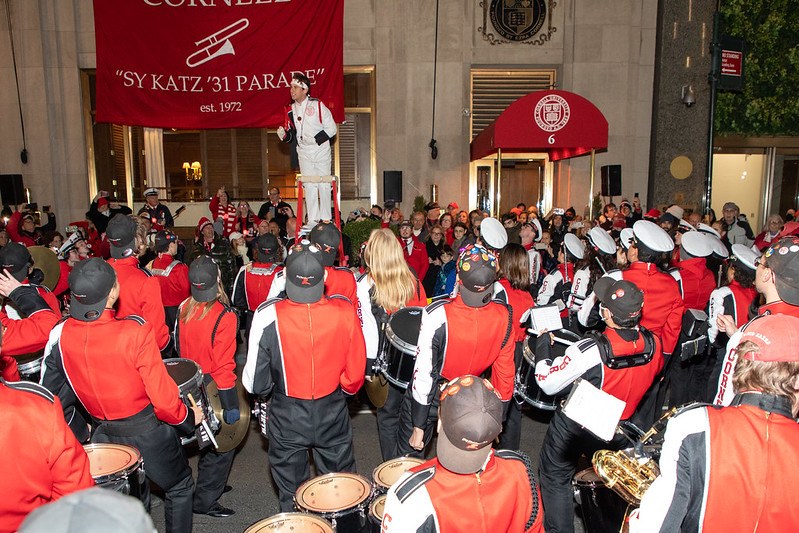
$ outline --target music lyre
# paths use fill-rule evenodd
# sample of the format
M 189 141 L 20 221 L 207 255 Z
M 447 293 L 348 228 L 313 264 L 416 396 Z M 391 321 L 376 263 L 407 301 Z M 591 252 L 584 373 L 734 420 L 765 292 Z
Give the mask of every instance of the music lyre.
M 190 55 L 186 60 L 187 66 L 193 68 L 209 61 L 220 55 L 235 53 L 233 45 L 229 39 L 245 29 L 249 26 L 249 19 L 243 18 L 226 27 L 196 42 L 194 46 L 199 46 L 205 43 L 204 47 Z

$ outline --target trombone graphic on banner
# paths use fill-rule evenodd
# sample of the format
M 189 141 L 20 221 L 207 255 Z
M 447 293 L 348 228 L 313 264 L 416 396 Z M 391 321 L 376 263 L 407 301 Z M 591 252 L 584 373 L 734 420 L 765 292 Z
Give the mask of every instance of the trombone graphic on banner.
M 249 26 L 249 19 L 243 18 L 226 27 L 196 42 L 194 46 L 204 46 L 189 56 L 186 60 L 187 67 L 193 68 L 203 64 L 219 56 L 226 54 L 236 54 L 230 38 L 244 30 Z

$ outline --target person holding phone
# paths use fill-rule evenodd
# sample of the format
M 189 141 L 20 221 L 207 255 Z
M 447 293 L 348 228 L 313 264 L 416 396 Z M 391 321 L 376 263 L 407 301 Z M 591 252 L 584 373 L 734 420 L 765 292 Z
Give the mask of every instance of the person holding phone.
M 132 211 L 130 208 L 117 202 L 112 202 L 107 191 L 100 191 L 92 200 L 89 209 L 85 214 L 86 218 L 92 222 L 100 235 L 105 233 L 108 223 L 116 214 L 130 215 Z M 45 206 L 44 212 L 49 214 L 49 206 Z

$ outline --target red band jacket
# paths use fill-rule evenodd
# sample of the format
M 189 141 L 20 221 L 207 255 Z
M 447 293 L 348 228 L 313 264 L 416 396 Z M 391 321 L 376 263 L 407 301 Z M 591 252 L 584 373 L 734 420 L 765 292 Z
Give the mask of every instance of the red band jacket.
M 238 327 L 237 315 L 234 310 L 215 300 L 206 314 L 204 305 L 197 305 L 185 322 L 178 318 L 176 329 L 176 347 L 181 357 L 193 360 L 199 365 L 203 373 L 211 376 L 220 390 L 234 388 L 236 380 L 235 369 L 236 338 Z M 180 308 L 182 312 L 186 302 Z
M 165 314 L 161 294 L 161 288 L 159 282 L 145 269 L 140 268 L 136 256 L 120 259 L 108 259 L 109 263 L 116 272 L 120 288 L 120 294 L 116 306 L 117 312 L 120 317 L 136 315 L 151 324 L 159 350 L 165 349 L 169 342 L 169 331 L 165 322 Z
M 453 299 L 434 302 L 425 308 L 422 317 L 412 384 L 412 418 L 414 427 L 424 428 L 434 394 L 438 393 L 437 384 L 441 381 L 448 381 L 465 374 L 480 375 L 491 366 L 492 372 L 491 380 L 503 401 L 509 401 L 513 393 L 515 372 L 514 357 L 514 332 L 509 309 L 505 304 L 494 300 L 483 307 L 475 308 L 467 306 L 459 295 Z
M 799 508 L 796 504 L 794 488 L 799 471 L 799 425 L 794 421 L 788 399 L 755 393 L 736 396 L 732 406 L 719 409 L 706 407 L 690 410 L 670 420 L 665 435 L 660 462 L 661 474 L 644 495 L 638 515 L 630 521 L 631 531 L 651 532 L 666 531 L 702 531 L 708 533 L 738 531 L 799 531 Z
M 381 531 L 388 533 L 403 533 L 410 532 L 423 533 L 481 531 L 496 533 L 543 533 L 543 508 L 538 487 L 528 458 L 520 452 L 496 449 L 489 457 L 481 472 L 465 475 L 457 474 L 446 469 L 434 458 L 408 471 L 390 488 L 386 500 Z
M 654 351 L 648 363 L 628 368 L 612 369 L 604 364 L 596 340 L 589 338 L 584 339 L 567 348 L 565 354 L 551 359 L 536 357 L 535 373 L 536 381 L 544 393 L 553 395 L 560 391 L 580 377 L 587 380 L 598 388 L 627 404 L 621 416 L 623 421 L 631 417 L 640 401 L 653 382 L 656 375 L 663 365 L 663 360 L 660 339 L 653 335 L 655 343 L 653 347 Z M 622 357 L 642 353 L 645 349 L 645 342 L 640 332 L 636 329 L 619 330 L 607 328 L 603 335 L 610 341 L 614 357 Z
M 398 238 L 402 247 L 404 258 L 419 280 L 423 280 L 429 267 L 429 260 L 426 245 L 413 235 L 407 239 Z
M 341 296 L 325 297 L 313 304 L 300 304 L 287 299 L 271 299 L 260 306 L 254 315 L 250 333 L 246 365 L 243 372 L 242 381 L 246 389 L 252 394 L 266 396 L 274 391 L 298 399 L 311 400 L 327 396 L 340 387 L 348 394 L 355 394 L 363 384 L 366 359 L 364 339 L 355 310 L 350 302 Z
M 239 309 L 245 309 L 254 312 L 262 303 L 266 301 L 276 275 L 283 270 L 283 266 L 276 263 L 252 262 L 240 268 L 233 285 L 232 305 Z
M 105 310 L 97 320 L 90 323 L 69 318 L 59 323 L 53 330 L 47 345 L 43 362 L 41 383 L 60 398 L 65 408 L 79 401 L 93 418 L 100 420 L 120 420 L 138 413 L 152 404 L 156 417 L 163 422 L 183 428 L 193 428 L 193 417 L 179 397 L 179 389 L 168 373 L 156 345 L 150 324 L 135 315 L 117 319 L 114 310 Z
M 8 383 L 0 380 L 0 446 L 4 451 L 0 456 L 0 471 L 3 475 L 3 480 L 0 484 L 0 532 L 16 531 L 28 513 L 38 507 L 70 493 L 92 487 L 95 483 L 91 476 L 88 457 L 65 422 L 60 401 L 42 386 L 30 382 Z
M 670 271 L 671 275 L 678 283 L 686 309 L 692 309 L 705 311 L 711 294 L 716 289 L 716 282 L 713 275 L 707 268 L 705 258 L 693 258 L 685 260 L 679 262 L 676 269 Z
M 184 300 L 190 296 L 190 288 L 188 276 L 188 266 L 166 253 L 161 253 L 151 264 L 151 272 L 158 281 L 160 287 L 163 306 L 168 307 L 172 307 L 179 306 Z

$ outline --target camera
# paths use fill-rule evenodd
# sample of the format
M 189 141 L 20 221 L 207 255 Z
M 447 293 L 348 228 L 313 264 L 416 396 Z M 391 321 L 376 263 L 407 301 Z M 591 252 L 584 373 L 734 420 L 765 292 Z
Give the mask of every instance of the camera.
M 556 215 L 561 215 L 561 216 L 565 214 L 565 210 L 562 208 L 555 208 L 553 212 L 555 216 Z

